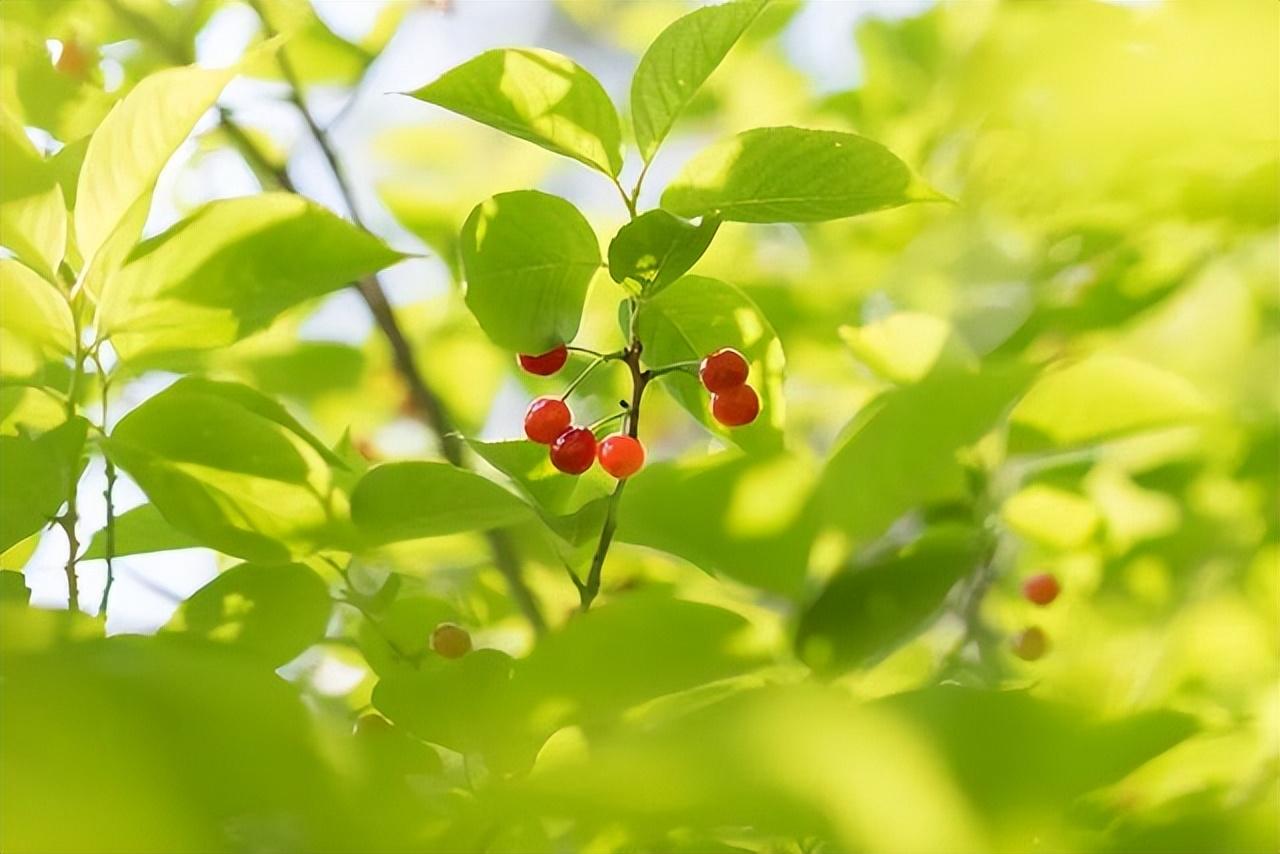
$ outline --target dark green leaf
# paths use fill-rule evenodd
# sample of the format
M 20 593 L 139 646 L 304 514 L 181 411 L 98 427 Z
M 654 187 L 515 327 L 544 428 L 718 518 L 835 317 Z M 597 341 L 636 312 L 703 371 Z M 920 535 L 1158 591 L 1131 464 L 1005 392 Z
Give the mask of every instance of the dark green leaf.
M 638 284 L 645 296 L 654 296 L 691 269 L 707 250 L 720 224 L 718 217 L 706 217 L 696 226 L 660 209 L 647 212 L 623 226 L 610 244 L 608 254 L 610 275 L 618 284 L 630 279 Z
M 904 163 L 880 144 L 855 134 L 788 127 L 752 129 L 715 145 L 696 156 L 665 191 L 662 198 L 663 207 L 685 218 L 718 214 L 726 221 L 765 223 L 774 222 L 809 222 L 837 219 L 914 202 L 941 199 L 939 195 L 918 180 Z
M 589 284 L 601 263 L 598 241 L 588 222 L 572 204 L 558 197 L 530 190 L 499 194 L 474 209 L 463 226 L 461 249 L 466 279 L 466 303 L 489 338 L 498 346 L 521 353 L 540 354 L 576 337 Z

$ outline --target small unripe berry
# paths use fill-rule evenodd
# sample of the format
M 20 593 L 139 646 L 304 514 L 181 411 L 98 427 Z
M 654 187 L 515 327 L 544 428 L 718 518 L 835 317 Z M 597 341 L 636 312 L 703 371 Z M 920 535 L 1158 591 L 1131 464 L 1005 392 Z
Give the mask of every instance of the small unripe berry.
M 1029 626 L 1012 638 L 1012 651 L 1020 658 L 1027 661 L 1034 661 L 1040 659 L 1048 651 L 1049 643 L 1046 633 L 1039 626 Z
M 718 422 L 727 427 L 739 427 L 753 422 L 759 414 L 760 408 L 759 397 L 750 385 L 742 385 L 713 395 L 711 401 L 712 414 Z
M 458 659 L 472 650 L 472 643 L 469 633 L 454 623 L 442 622 L 434 630 L 431 637 L 431 644 L 434 651 L 443 657 L 449 659 Z
M 565 344 L 561 344 L 551 350 L 539 355 L 518 354 L 518 362 L 525 371 L 540 376 L 548 376 L 554 374 L 562 368 L 568 359 L 568 352 Z
M 1046 606 L 1055 600 L 1059 594 L 1061 589 L 1059 582 L 1052 573 L 1040 573 L 1025 580 L 1022 586 L 1023 596 L 1029 601 L 1040 606 Z
M 616 479 L 624 479 L 636 473 L 642 468 L 645 458 L 644 446 L 636 439 L 624 434 L 614 434 L 604 439 L 599 446 L 597 456 L 602 468 Z
M 561 399 L 552 397 L 541 397 L 534 400 L 527 409 L 524 421 L 524 429 L 527 437 L 534 442 L 549 445 L 560 435 L 568 429 L 572 421 L 572 415 L 570 409 Z
M 749 365 L 743 355 L 733 348 L 724 348 L 704 357 L 699 368 L 699 377 L 705 388 L 712 393 L 721 393 L 745 385 L 749 374 Z
M 550 457 L 552 464 L 563 473 L 574 475 L 579 475 L 587 471 L 595 460 L 596 452 L 596 440 L 592 431 L 584 427 L 569 428 L 555 439 L 551 446 Z

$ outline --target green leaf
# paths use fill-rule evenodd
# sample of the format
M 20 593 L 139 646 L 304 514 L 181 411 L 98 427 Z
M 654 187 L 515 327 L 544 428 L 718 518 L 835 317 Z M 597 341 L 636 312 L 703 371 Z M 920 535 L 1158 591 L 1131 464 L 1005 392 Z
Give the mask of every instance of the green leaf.
M 706 572 L 726 576 L 750 585 L 787 594 L 798 593 L 806 573 L 809 552 L 817 527 L 810 499 L 815 478 L 811 465 L 786 453 L 760 458 L 731 452 L 686 462 L 666 462 L 649 465 L 629 481 L 619 512 L 618 540 L 658 549 L 683 558 Z
M 38 531 L 51 521 L 67 498 L 70 487 L 81 471 L 81 455 L 88 429 L 88 422 L 77 417 L 37 437 L 24 434 L 14 436 L 0 436 L 0 458 L 3 462 L 3 475 L 0 479 L 0 552 L 4 552 L 15 544 Z
M 468 439 L 469 446 L 491 465 L 509 477 L 541 508 L 554 515 L 565 515 L 577 512 L 591 502 L 611 493 L 616 482 L 596 466 L 581 476 L 569 476 L 559 471 L 551 464 L 547 447 L 527 440 L 512 440 L 489 442 Z
M 1098 354 L 1045 373 L 1030 389 L 1012 413 L 1011 450 L 1018 452 L 1090 444 L 1141 431 L 1202 419 L 1209 411 L 1208 402 L 1188 380 L 1156 366 L 1127 357 L 1108 354 Z
M 375 237 L 300 196 L 283 192 L 212 202 L 166 232 L 140 246 L 120 271 L 106 280 L 100 293 L 99 319 L 101 334 L 110 338 L 122 360 L 136 360 L 159 353 L 222 347 L 268 325 L 283 311 L 303 301 L 326 294 L 403 258 Z
M 3 356 L 0 360 L 0 378 L 47 386 L 60 385 L 51 378 L 56 374 L 56 366 L 60 366 L 74 355 L 76 347 L 75 323 L 65 295 L 54 286 L 26 266 L 13 259 L 0 259 L 0 340 Z
M 661 206 L 681 216 L 692 217 L 719 214 L 726 221 L 762 223 L 781 222 L 810 222 L 837 219 L 920 201 L 937 200 L 942 197 L 915 178 L 908 167 L 881 144 L 855 134 L 788 127 L 749 129 L 698 154 L 664 192 Z
M 641 302 L 635 328 L 643 346 L 643 359 L 650 368 L 688 361 L 696 361 L 721 348 L 732 347 L 742 352 L 752 367 L 749 381 L 761 399 L 761 414 L 753 424 L 733 429 L 723 428 L 710 415 L 708 394 L 693 374 L 681 371 L 664 376 L 658 381 L 696 418 L 711 431 L 748 450 L 779 450 L 783 444 L 784 402 L 782 394 L 782 380 L 785 358 L 779 339 L 764 314 L 740 289 L 723 281 L 699 276 L 686 276 L 656 296 Z
M 527 520 L 532 515 L 529 506 L 495 483 L 479 475 L 442 462 L 403 462 L 383 465 L 369 471 L 356 486 L 351 499 L 351 516 L 362 535 L 373 544 L 497 528 Z
M 921 505 L 965 497 L 966 482 L 955 452 L 976 441 L 992 427 L 1030 380 L 1030 369 L 1017 365 L 986 369 L 979 373 L 946 374 L 928 377 L 915 384 L 888 391 L 865 406 L 849 426 L 827 464 L 820 489 L 826 518 L 858 542 L 876 537 L 905 512 Z
M 623 226 L 611 242 L 608 251 L 609 271 L 615 282 L 622 283 L 628 279 L 637 283 L 645 295 L 653 296 L 674 282 L 691 269 L 707 250 L 719 227 L 721 221 L 716 217 L 706 217 L 696 226 L 660 209 L 647 212 Z
M 80 253 L 87 263 L 123 222 L 133 229 L 128 212 L 141 200 L 149 198 L 161 170 L 204 113 L 212 107 L 224 87 L 235 74 L 235 68 L 208 70 L 192 66 L 165 70 L 146 77 L 107 115 L 89 142 L 77 188 L 75 210 L 75 232 Z
M 488 51 L 445 73 L 435 81 L 409 94 L 420 100 L 434 104 L 583 163 L 610 176 L 617 176 L 622 167 L 621 134 L 617 111 L 596 78 L 568 58 L 551 51 L 535 49 L 501 49 Z
M 115 517 L 114 524 L 113 557 L 199 547 L 204 543 L 190 535 L 173 527 L 152 504 L 142 504 Z M 94 534 L 88 548 L 82 556 L 81 560 L 105 559 L 107 555 L 107 532 L 105 527 Z
M 66 249 L 67 235 L 67 209 L 54 167 L 40 155 L 27 137 L 21 125 L 4 109 L 0 107 L 0 233 L 4 245 L 14 251 L 16 255 L 47 278 L 54 280 Z
M 324 635 L 332 605 L 327 585 L 313 570 L 298 564 L 270 566 L 245 563 L 227 569 L 183 602 L 165 628 L 169 631 L 182 632 L 242 650 L 274 668 L 289 662 Z
M 633 76 L 631 88 L 631 107 L 636 143 L 646 163 L 650 161 L 678 117 L 700 87 L 719 65 L 733 46 L 766 5 L 767 0 L 745 0 L 700 8 L 678 19 L 661 32 L 641 57 Z
M 137 482 L 169 524 L 210 547 L 257 562 L 280 563 L 349 540 L 345 495 L 338 489 L 324 455 L 313 446 L 315 438 L 290 428 L 290 422 L 257 402 L 253 390 L 228 391 L 227 384 L 185 379 L 157 394 L 125 416 L 114 429 L 106 446 L 109 456 Z
M 927 314 L 912 312 L 898 312 L 882 319 L 859 327 L 840 327 L 840 335 L 859 360 L 885 379 L 901 384 L 915 382 L 935 371 L 974 370 L 978 363 L 976 355 L 947 320 Z
M 500 347 L 522 353 L 539 354 L 573 340 L 577 333 L 588 287 L 601 263 L 598 241 L 587 220 L 572 204 L 558 197 L 532 190 L 498 194 L 475 208 L 463 225 L 461 251 L 466 279 L 466 303 L 489 338 Z
M 795 643 L 798 655 L 815 671 L 830 673 L 873 663 L 910 639 L 939 613 L 948 593 L 955 583 L 976 569 L 982 557 L 982 540 L 973 530 L 948 528 L 928 532 L 918 541 L 896 553 L 876 559 L 868 565 L 856 567 L 836 575 L 801 615 Z
M 1042 483 L 1031 483 L 1005 501 L 1001 509 L 1001 517 L 1011 530 L 1024 537 L 1052 548 L 1067 550 L 1082 547 L 1091 539 L 1101 523 L 1101 516 L 1093 502 L 1075 493 Z

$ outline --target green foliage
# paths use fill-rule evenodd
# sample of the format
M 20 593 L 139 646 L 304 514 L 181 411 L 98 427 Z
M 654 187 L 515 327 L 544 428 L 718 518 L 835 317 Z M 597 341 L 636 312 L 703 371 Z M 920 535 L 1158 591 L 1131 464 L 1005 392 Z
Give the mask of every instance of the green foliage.
M 587 290 L 601 262 L 598 241 L 588 222 L 572 204 L 558 197 L 535 191 L 519 191 L 498 195 L 475 207 L 462 229 L 461 255 L 467 280 L 466 303 L 490 339 L 499 346 L 522 353 L 540 354 L 573 339 L 577 333 Z
M 937 200 L 938 195 L 916 179 L 905 164 L 879 143 L 854 134 L 787 127 L 753 129 L 717 144 L 696 156 L 662 194 L 662 207 L 684 217 L 718 215 L 727 221 L 762 223 L 779 222 L 814 222 L 842 218 L 919 201 Z
M 42 435 L 36 436 L 21 434 L 14 436 L 0 435 L 0 444 L 5 462 L 5 475 L 0 481 L 0 551 L 4 551 L 42 528 L 51 521 L 65 501 L 70 486 L 80 476 L 81 456 L 89 423 L 79 418 L 74 418 Z
M 706 217 L 696 226 L 659 209 L 644 213 L 621 228 L 609 245 L 608 262 L 611 277 L 618 283 L 633 282 L 644 296 L 653 296 L 676 281 L 693 267 L 709 247 L 720 225 L 717 217 Z

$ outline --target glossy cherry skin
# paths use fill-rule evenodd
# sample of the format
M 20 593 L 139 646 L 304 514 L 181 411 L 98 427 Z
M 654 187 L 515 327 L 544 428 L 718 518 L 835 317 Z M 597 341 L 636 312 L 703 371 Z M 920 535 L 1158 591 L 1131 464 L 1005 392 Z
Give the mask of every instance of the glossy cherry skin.
M 432 631 L 431 644 L 434 651 L 443 657 L 449 659 L 458 659 L 472 650 L 472 643 L 469 633 L 452 622 L 442 622 Z
M 713 395 L 711 401 L 712 414 L 718 422 L 727 427 L 739 427 L 753 422 L 759 414 L 760 408 L 759 397 L 750 385 L 742 385 Z
M 555 439 L 551 446 L 550 457 L 552 464 L 563 473 L 574 475 L 579 475 L 587 471 L 595 460 L 597 444 L 595 437 L 591 430 L 583 427 L 574 427 L 565 431 Z
M 549 445 L 571 426 L 572 415 L 568 406 L 561 399 L 553 397 L 541 397 L 534 400 L 527 409 L 524 419 L 524 432 L 529 439 L 540 444 Z
M 1061 591 L 1061 587 L 1055 576 L 1049 573 L 1040 573 L 1026 579 L 1022 586 L 1023 596 L 1029 601 L 1040 606 L 1046 606 L 1055 600 Z
M 705 357 L 699 366 L 699 378 L 706 389 L 713 393 L 722 393 L 742 386 L 746 383 L 749 373 L 749 364 L 741 353 L 731 348 L 723 348 Z
M 643 445 L 636 439 L 624 434 L 615 434 L 606 438 L 599 444 L 597 456 L 602 468 L 614 478 L 623 479 L 633 475 L 641 469 L 645 460 L 645 451 Z
M 545 353 L 537 355 L 518 354 L 518 363 L 524 370 L 532 374 L 543 376 L 553 375 L 563 367 L 568 357 L 568 351 L 566 345 L 562 344 Z
M 1015 655 L 1026 661 L 1034 661 L 1043 657 L 1048 650 L 1049 644 L 1047 635 L 1039 626 L 1030 626 L 1015 636 L 1012 641 L 1012 648 Z

